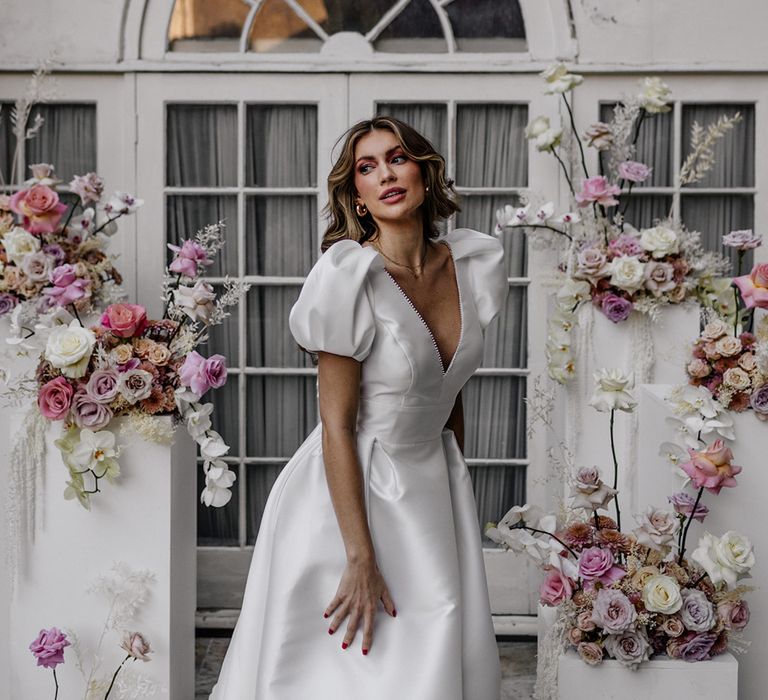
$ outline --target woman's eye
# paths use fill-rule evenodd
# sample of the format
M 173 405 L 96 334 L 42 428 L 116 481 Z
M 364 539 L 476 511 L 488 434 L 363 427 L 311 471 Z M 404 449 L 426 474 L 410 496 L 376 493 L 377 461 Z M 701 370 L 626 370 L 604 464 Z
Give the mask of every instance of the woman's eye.
M 398 159 L 404 160 L 407 158 L 403 155 L 398 155 L 393 157 L 393 160 Z

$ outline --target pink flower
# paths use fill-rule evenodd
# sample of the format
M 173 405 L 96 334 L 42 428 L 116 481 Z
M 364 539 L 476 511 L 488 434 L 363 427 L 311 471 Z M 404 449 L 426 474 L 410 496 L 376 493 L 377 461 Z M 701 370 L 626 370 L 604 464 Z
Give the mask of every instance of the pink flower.
M 64 264 L 56 267 L 50 272 L 49 279 L 54 286 L 62 287 L 66 287 L 73 283 L 77 278 L 76 269 L 74 265 L 68 264 Z
M 177 257 L 172 262 L 169 267 L 170 271 L 182 274 L 187 277 L 193 278 L 197 276 L 198 272 L 198 263 L 206 266 L 212 264 L 213 260 L 208 257 L 207 252 L 199 243 L 191 240 L 184 240 L 181 247 L 171 244 L 167 244 L 168 248 L 177 253 Z
M 730 449 L 724 445 L 723 440 L 719 439 L 700 452 L 689 448 L 690 460 L 680 465 L 682 469 L 691 479 L 696 488 L 705 488 L 710 492 L 717 495 L 723 487 L 735 487 L 737 483 L 734 477 L 742 471 L 742 467 L 732 464 L 733 455 Z
M 37 665 L 47 668 L 54 668 L 65 661 L 63 657 L 65 647 L 71 644 L 67 639 L 65 634 L 59 631 L 55 626 L 49 630 L 41 629 L 39 635 L 29 646 L 32 653 L 37 659 Z
M 227 376 L 226 359 L 223 355 L 216 354 L 206 360 L 204 366 L 204 370 L 206 378 L 211 387 L 216 388 L 223 386 L 226 381 Z
M 74 390 L 71 384 L 63 377 L 61 376 L 48 382 L 41 387 L 38 396 L 38 404 L 41 414 L 46 418 L 53 420 L 59 420 L 64 418 L 67 414 L 70 408 Z
M 113 417 L 113 412 L 106 404 L 98 402 L 91 397 L 85 388 L 81 388 L 75 393 L 72 405 L 72 414 L 77 425 L 82 428 L 88 428 L 94 431 L 100 430 L 104 428 L 109 424 Z
M 146 315 L 146 309 L 141 305 L 118 303 L 107 307 L 100 320 L 102 326 L 108 329 L 116 336 L 124 338 L 128 338 L 138 336 L 145 330 L 148 322 Z
M 745 304 L 746 308 L 768 308 L 768 263 L 756 263 L 749 275 L 734 278 L 733 281 L 739 289 Z
M 84 207 L 90 203 L 95 203 L 99 201 L 103 192 L 103 180 L 96 172 L 90 172 L 85 175 L 80 176 L 76 174 L 69 185 L 71 191 L 79 196 Z
M 59 286 L 47 287 L 42 290 L 43 294 L 47 295 L 58 305 L 63 307 L 73 303 L 82 298 L 86 298 L 91 296 L 90 280 L 78 278 L 72 283 L 67 286 Z
M 573 582 L 558 569 L 553 567 L 547 573 L 540 586 L 540 597 L 542 604 L 555 607 L 571 597 L 573 590 Z
M 609 586 L 616 581 L 622 578 L 626 572 L 620 567 L 614 565 L 614 559 L 613 554 L 610 550 L 597 547 L 591 547 L 583 550 L 579 559 L 579 575 L 587 582 L 592 584 L 596 581 L 600 581 L 605 586 Z
M 59 201 L 57 192 L 46 185 L 37 184 L 28 189 L 18 191 L 11 196 L 10 203 L 11 210 L 23 217 L 24 228 L 31 233 L 50 233 L 54 232 L 68 206 Z
M 146 655 L 153 652 L 150 647 L 150 644 L 142 634 L 138 632 L 125 632 L 120 647 L 127 651 L 130 656 L 137 660 L 141 660 L 146 662 L 152 660 Z
M 736 230 L 731 232 L 723 237 L 722 242 L 724 246 L 732 247 L 742 251 L 753 249 L 760 246 L 762 242 L 762 234 L 758 233 L 754 233 L 750 228 L 746 230 Z
M 195 351 L 191 351 L 187 355 L 183 364 L 179 369 L 179 375 L 182 385 L 189 388 L 200 397 L 212 387 L 221 387 L 226 380 L 225 358 L 221 355 L 215 355 L 207 359 Z
M 653 169 L 642 163 L 628 160 L 623 162 L 618 165 L 618 174 L 622 179 L 637 183 L 642 182 L 648 178 L 652 170 Z
M 574 196 L 580 208 L 586 206 L 592 202 L 596 202 L 604 206 L 613 206 L 619 203 L 614 196 L 620 194 L 620 189 L 618 186 L 609 184 L 604 176 L 597 176 L 583 180 L 582 191 Z

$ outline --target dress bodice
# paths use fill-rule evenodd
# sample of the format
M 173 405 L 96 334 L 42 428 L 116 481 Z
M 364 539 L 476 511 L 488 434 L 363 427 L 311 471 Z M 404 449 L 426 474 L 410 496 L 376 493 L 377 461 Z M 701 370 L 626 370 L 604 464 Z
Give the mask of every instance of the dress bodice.
M 393 443 L 410 443 L 428 440 L 439 436 L 452 410 L 457 394 L 483 360 L 483 331 L 504 305 L 508 288 L 502 243 L 494 237 L 471 229 L 461 228 L 439 237 L 450 247 L 459 295 L 461 318 L 460 338 L 452 360 L 445 371 L 432 333 L 414 306 L 386 270 L 383 259 L 376 249 L 351 240 L 342 240 L 331 246 L 312 268 L 290 313 L 289 326 L 296 341 L 307 350 L 320 350 L 353 357 L 362 362 L 358 431 L 370 431 Z

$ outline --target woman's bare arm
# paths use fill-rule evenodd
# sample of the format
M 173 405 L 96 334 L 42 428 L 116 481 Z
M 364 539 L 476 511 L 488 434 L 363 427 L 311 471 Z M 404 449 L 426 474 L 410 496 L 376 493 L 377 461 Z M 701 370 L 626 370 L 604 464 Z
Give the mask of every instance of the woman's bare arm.
M 372 644 L 374 620 L 379 600 L 390 615 L 396 617 L 396 611 L 387 586 L 377 565 L 373 543 L 367 521 L 363 488 L 364 484 L 357 453 L 357 436 L 356 432 L 360 379 L 360 363 L 352 358 L 319 351 L 318 378 L 322 427 L 322 442 L 326 479 L 347 555 L 347 563 L 336 593 L 324 613 L 325 618 L 335 613 L 328 632 L 333 634 L 348 614 L 349 618 L 342 649 L 351 645 L 359 623 L 363 622 L 362 650 L 366 655 Z
M 456 436 L 457 442 L 462 453 L 464 453 L 464 415 L 461 390 L 457 396 L 454 406 L 445 426 L 447 428 L 453 430 Z

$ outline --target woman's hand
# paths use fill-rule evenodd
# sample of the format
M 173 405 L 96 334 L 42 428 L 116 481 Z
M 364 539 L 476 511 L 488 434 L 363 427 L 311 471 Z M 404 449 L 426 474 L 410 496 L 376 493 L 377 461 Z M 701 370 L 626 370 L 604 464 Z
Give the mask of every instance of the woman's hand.
M 352 642 L 362 617 L 363 627 L 362 654 L 367 654 L 372 645 L 374 620 L 377 610 L 379 599 L 383 604 L 384 608 L 392 617 L 396 617 L 396 611 L 385 582 L 374 560 L 366 560 L 360 562 L 348 561 L 335 596 L 325 611 L 324 618 L 336 612 L 329 628 L 329 633 L 333 634 L 341 624 L 346 616 L 350 616 L 342 646 L 345 650 Z

